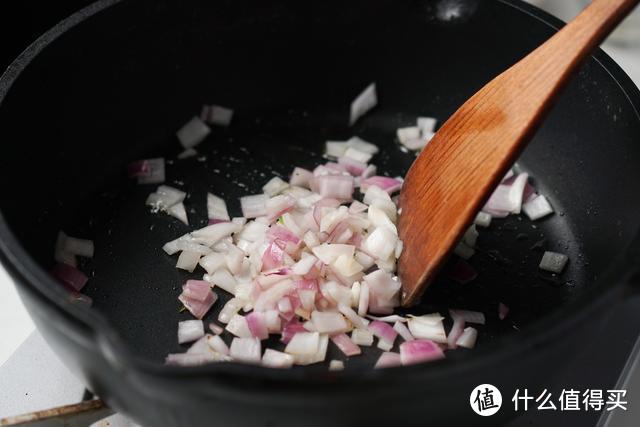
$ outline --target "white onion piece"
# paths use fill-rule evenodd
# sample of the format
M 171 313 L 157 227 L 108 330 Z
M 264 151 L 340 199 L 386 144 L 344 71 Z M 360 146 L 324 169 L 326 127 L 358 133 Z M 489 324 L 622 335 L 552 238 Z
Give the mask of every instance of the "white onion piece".
M 538 267 L 543 270 L 558 274 L 562 272 L 565 266 L 568 261 L 568 256 L 563 254 L 549 251 L 545 251 Z
M 168 207 L 167 213 L 171 216 L 175 217 L 186 225 L 189 225 L 188 219 L 186 211 L 184 204 L 181 202 L 179 203 L 174 205 L 169 208 Z
M 292 266 L 292 273 L 298 275 L 304 275 L 308 274 L 317 261 L 318 260 L 315 256 L 311 256 L 303 257 L 302 259 Z
M 229 321 L 225 329 L 234 335 L 238 337 L 244 338 L 253 337 L 248 325 L 245 317 L 238 314 L 234 314 Z
M 184 321 L 178 322 L 178 340 L 179 344 L 183 344 L 189 342 L 195 341 L 204 336 L 204 323 L 200 320 L 188 320 Z
M 187 148 L 177 155 L 177 159 L 183 160 L 198 155 L 198 152 L 193 148 Z
M 293 289 L 294 285 L 291 280 L 283 280 L 261 293 L 255 302 L 254 307 L 255 311 L 266 311 L 275 309 L 276 305 L 279 300 Z
M 450 309 L 449 311 L 452 318 L 460 317 L 469 323 L 485 324 L 485 316 L 482 312 L 466 310 L 456 309 Z
M 200 119 L 209 124 L 221 126 L 229 126 L 233 116 L 233 110 L 228 108 L 217 105 L 203 105 L 203 107 L 200 115 Z
M 348 147 L 344 154 L 344 157 L 349 158 L 353 160 L 364 164 L 368 163 L 372 156 L 370 153 L 364 152 L 352 147 Z
M 470 247 L 475 247 L 476 245 L 479 234 L 476 229 L 475 224 L 472 224 L 466 231 L 464 235 L 463 236 L 463 242 Z
M 396 129 L 396 134 L 399 141 L 404 145 L 408 141 L 412 140 L 419 139 L 421 134 L 419 127 L 416 126 L 412 127 L 405 127 Z
M 358 315 L 362 316 L 366 315 L 369 308 L 369 301 L 370 297 L 369 290 L 369 285 L 365 282 L 361 283 L 360 298 L 358 304 Z
M 311 314 L 311 319 L 317 332 L 322 333 L 328 333 L 331 335 L 342 333 L 348 330 L 348 326 L 344 318 L 340 313 L 313 311 Z
M 363 92 L 362 92 L 352 101 L 350 109 L 350 116 L 349 125 L 353 125 L 357 120 L 377 105 L 377 98 L 375 82 L 371 84 L 365 88 Z
M 484 227 L 484 228 L 489 227 L 492 218 L 490 214 L 480 211 L 476 216 L 474 222 L 477 226 Z
M 397 320 L 394 324 L 393 329 L 406 341 L 410 341 L 415 339 L 405 324 Z
M 383 352 L 380 356 L 375 365 L 374 369 L 388 368 L 389 367 L 399 366 L 402 364 L 400 354 L 393 352 Z
M 200 254 L 196 252 L 182 251 L 178 259 L 176 264 L 176 268 L 182 269 L 191 272 L 193 272 L 197 265 L 201 256 Z
M 337 158 L 343 156 L 348 147 L 347 142 L 345 141 L 326 141 L 325 146 L 325 155 L 331 157 Z
M 220 336 L 216 335 L 207 335 L 206 338 L 207 345 L 213 350 L 220 354 L 229 355 L 229 349 L 225 342 L 224 342 Z
M 285 182 L 280 178 L 276 176 L 267 182 L 262 188 L 264 193 L 271 197 L 281 193 L 289 187 L 289 183 Z
M 522 209 L 527 216 L 532 220 L 536 220 L 546 216 L 552 214 L 554 211 L 546 197 L 542 195 L 539 195 L 523 204 Z
M 198 117 L 194 117 L 184 125 L 177 131 L 176 135 L 181 144 L 185 149 L 194 147 L 203 141 L 210 132 L 210 128 Z
M 398 240 L 397 235 L 391 231 L 386 227 L 378 227 L 370 234 L 367 237 L 363 243 L 362 247 L 367 253 L 377 259 L 386 259 L 394 252 L 397 240 Z
M 518 175 L 510 185 L 500 184 L 495 190 L 485 205 L 484 211 L 503 211 L 517 214 L 520 213 L 522 204 L 524 191 L 528 178 L 528 174 L 523 173 Z
M 185 354 L 208 354 L 214 351 L 208 344 L 208 338 L 212 336 L 209 334 L 205 334 L 205 335 L 192 344 L 189 348 Z
M 222 220 L 229 221 L 230 219 L 227 208 L 226 203 L 223 199 L 211 193 L 207 193 L 207 209 L 208 219 L 213 220 Z
M 310 355 L 298 355 L 294 356 L 295 360 L 294 364 L 303 365 L 307 365 L 321 362 L 325 360 L 328 346 L 329 336 L 325 334 L 321 334 L 319 338 L 318 349 L 314 354 Z
M 215 224 L 209 225 L 203 228 L 196 230 L 191 233 L 193 237 L 210 246 L 213 246 L 217 242 L 226 237 L 241 230 L 242 226 L 232 222 L 221 222 Z
M 442 320 L 443 318 L 437 312 L 430 315 L 417 316 L 411 316 L 408 321 L 408 328 L 413 336 L 418 339 L 426 339 L 445 344 L 447 343 L 447 339 Z
M 465 327 L 465 321 L 462 316 L 454 315 L 452 313 L 453 324 L 448 336 L 447 337 L 448 347 L 451 349 L 456 349 L 457 347 L 456 341 L 460 336 L 462 334 Z
M 199 262 L 200 266 L 206 270 L 208 274 L 211 274 L 225 265 L 226 265 L 226 258 L 223 253 L 211 252 L 200 259 Z
M 272 368 L 280 368 L 278 369 L 291 368 L 294 362 L 294 357 L 289 354 L 278 351 L 271 349 L 266 349 L 263 355 L 262 360 L 262 365 Z
M 437 119 L 430 117 L 418 117 L 417 122 L 417 126 L 420 131 L 422 136 L 424 137 L 434 132 L 437 123 Z
M 72 255 L 75 255 L 87 258 L 92 258 L 94 254 L 94 244 L 92 240 L 82 239 L 69 236 L 65 235 L 64 233 L 60 232 L 59 236 L 63 236 L 62 250 Z
M 475 253 L 475 249 L 469 246 L 463 242 L 459 242 L 454 249 L 454 253 L 460 257 L 466 260 L 470 259 Z
M 294 335 L 285 348 L 285 352 L 294 356 L 307 355 L 314 355 L 318 350 L 320 339 L 320 334 L 316 332 L 299 332 Z
M 427 339 L 408 341 L 400 345 L 400 357 L 403 365 L 407 365 L 426 362 L 429 361 L 441 359 L 445 357 L 441 348 L 435 343 Z
M 366 141 L 356 136 L 354 136 L 345 142 L 348 148 L 349 147 L 356 149 L 361 152 L 367 153 L 371 155 L 375 155 L 379 152 L 379 148 L 376 145 Z
M 251 337 L 239 337 L 232 340 L 230 348 L 230 355 L 235 361 L 239 361 L 247 363 L 260 363 L 261 359 L 261 344 L 259 339 Z
M 366 329 L 368 324 L 367 320 L 361 317 L 350 307 L 342 303 L 338 303 L 338 310 L 352 323 L 355 328 Z
M 268 199 L 268 196 L 264 194 L 257 194 L 259 195 L 245 196 L 240 198 L 242 213 L 245 218 L 254 218 L 266 215 L 266 203 Z
M 229 271 L 224 268 L 220 268 L 210 275 L 204 275 L 203 279 L 212 284 L 219 287 L 232 294 L 235 294 L 237 283 L 236 279 L 231 275 Z
M 374 340 L 374 336 L 372 332 L 366 329 L 357 328 L 352 331 L 351 335 L 351 339 L 355 344 L 363 346 L 371 346 Z
M 329 364 L 329 371 L 339 371 L 344 370 L 344 362 L 340 360 L 331 360 Z
M 149 171 L 146 175 L 137 177 L 137 183 L 141 185 L 146 184 L 157 184 L 161 183 L 165 181 L 165 158 L 154 158 L 152 159 L 148 159 L 145 161 L 149 170 Z
M 332 198 L 344 200 L 351 200 L 354 188 L 354 184 L 353 177 L 342 175 L 324 175 L 315 178 L 318 186 L 318 193 L 325 198 Z
M 380 316 L 376 316 L 368 314 L 367 318 L 384 322 L 391 323 L 402 322 L 400 323 L 405 323 L 409 320 L 404 317 L 398 315 Z
M 293 186 L 298 186 L 308 188 L 309 186 L 309 182 L 313 177 L 313 173 L 310 171 L 299 167 L 295 167 L 293 171 L 290 178 L 289 184 Z
M 157 188 L 156 192 L 149 195 L 147 199 L 146 204 L 150 206 L 155 210 L 167 210 L 172 206 L 181 202 L 185 199 L 186 193 L 173 187 L 162 185 Z
M 169 365 L 186 366 L 200 366 L 209 363 L 216 362 L 231 361 L 230 357 L 214 352 L 207 353 L 201 353 L 195 354 L 191 353 L 173 354 L 166 355 L 165 364 Z
M 218 319 L 219 322 L 226 324 L 233 318 L 233 316 L 237 314 L 246 302 L 237 298 L 232 298 L 226 303 L 219 314 Z
M 470 349 L 474 347 L 477 339 L 477 330 L 472 327 L 466 327 L 456 342 L 456 346 L 464 347 Z

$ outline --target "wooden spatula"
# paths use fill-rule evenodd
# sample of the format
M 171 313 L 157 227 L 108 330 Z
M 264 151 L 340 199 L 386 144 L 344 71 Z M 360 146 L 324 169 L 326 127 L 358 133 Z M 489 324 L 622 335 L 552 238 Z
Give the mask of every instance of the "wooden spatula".
M 402 305 L 409 306 L 417 301 L 494 189 L 529 141 L 562 89 L 582 62 L 635 6 L 640 0 L 594 0 L 583 12 L 537 49 L 491 81 L 462 105 L 444 124 L 413 164 L 406 177 L 400 196 L 401 215 L 399 221 L 399 236 L 405 242 L 398 269 L 403 288 Z

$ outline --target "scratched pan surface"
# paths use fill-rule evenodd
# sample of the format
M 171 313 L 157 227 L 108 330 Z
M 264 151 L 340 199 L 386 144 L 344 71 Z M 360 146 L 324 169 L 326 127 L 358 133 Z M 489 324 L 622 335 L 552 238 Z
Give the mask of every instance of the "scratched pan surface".
M 123 2 L 81 24 L 38 55 L 13 86 L 0 108 L 4 152 L 0 174 L 3 183 L 2 211 L 13 233 L 42 267 L 50 267 L 56 231 L 95 240 L 96 258 L 81 263 L 91 278 L 85 292 L 94 299 L 94 309 L 104 315 L 134 353 L 160 363 L 167 353 L 185 351 L 176 340 L 176 323 L 191 317 L 179 311 L 178 296 L 185 279 L 202 277 L 202 269 L 190 274 L 175 268 L 176 256 L 170 257 L 161 250 L 162 244 L 206 223 L 206 191 L 227 199 L 231 215 L 240 215 L 238 197 L 258 192 L 273 174 L 286 179 L 294 166 L 313 167 L 322 161 L 323 141 L 359 136 L 378 145 L 382 151 L 371 160 L 385 175 L 404 175 L 415 155 L 401 151 L 394 136 L 396 127 L 412 125 L 418 116 L 435 116 L 441 123 L 479 87 L 553 34 L 554 28 L 507 3 L 478 1 L 326 2 L 304 7 L 295 2 L 173 2 Z M 626 94 L 600 63 L 591 59 L 572 83 L 516 167 L 531 174 L 536 187 L 549 198 L 557 213 L 534 223 L 520 216 L 494 220 L 488 229 L 481 229 L 477 253 L 470 261 L 480 273 L 476 281 L 463 287 L 441 275 L 412 313 L 420 314 L 453 307 L 483 311 L 488 324 L 479 326 L 479 347 L 500 335 L 520 335 L 536 322 L 582 295 L 636 231 L 640 201 L 624 183 L 640 180 L 639 120 Z M 166 184 L 185 190 L 190 227 L 164 214 L 151 214 L 143 201 L 156 186 L 139 186 L 124 177 L 128 161 L 159 156 L 168 159 Z M 230 106 L 236 111 L 230 128 L 215 127 L 193 158 L 176 160 L 180 148 L 174 134 L 205 102 Z M 347 126 L 349 101 L 373 80 L 377 83 L 380 105 L 352 128 Z M 544 250 L 558 251 L 570 256 L 568 268 L 559 277 L 541 272 L 536 268 Z M 380 352 L 366 348 L 364 356 L 347 361 L 347 370 L 372 366 Z M 506 321 L 496 319 L 499 301 L 512 308 Z M 214 320 L 227 295 L 220 290 L 221 299 L 204 320 Z M 450 357 L 465 359 L 471 352 L 459 351 Z M 344 358 L 331 348 L 327 359 Z M 109 23 L 118 22 L 117 32 Z M 532 31 L 521 31 L 525 23 Z

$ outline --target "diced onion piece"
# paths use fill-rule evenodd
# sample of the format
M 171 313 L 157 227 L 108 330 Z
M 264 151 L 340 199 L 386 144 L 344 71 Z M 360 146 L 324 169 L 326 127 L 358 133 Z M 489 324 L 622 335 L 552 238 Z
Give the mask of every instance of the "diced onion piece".
M 86 284 L 89 278 L 82 272 L 73 266 L 63 263 L 57 263 L 50 272 L 51 275 L 69 289 L 79 292 Z
M 353 324 L 355 328 L 366 329 L 368 322 L 357 314 L 352 308 L 342 303 L 339 303 L 338 306 L 339 311 Z
M 235 294 L 237 283 L 236 279 L 224 268 L 220 268 L 210 275 L 205 275 L 203 279 L 217 286 L 232 294 Z
M 292 273 L 298 275 L 304 275 L 308 274 L 310 270 L 311 270 L 318 260 L 315 256 L 310 255 L 310 256 L 305 257 L 292 266 Z
M 547 199 L 544 195 L 538 195 L 529 201 L 523 204 L 522 208 L 525 214 L 532 220 L 536 220 L 546 216 L 553 213 L 554 211 Z
M 410 341 L 415 339 L 405 324 L 397 320 L 394 324 L 393 329 L 406 341 Z
M 350 116 L 349 125 L 353 125 L 357 120 L 377 105 L 377 99 L 376 88 L 375 83 L 372 83 L 363 90 L 353 101 L 350 108 Z
M 393 346 L 395 340 L 398 334 L 391 326 L 386 323 L 379 321 L 372 321 L 368 326 L 368 330 L 372 332 L 375 336 L 379 338 L 378 347 L 388 352 Z
M 380 356 L 375 365 L 373 369 L 378 369 L 398 366 L 402 365 L 400 353 L 390 352 L 383 352 Z
M 272 197 L 280 193 L 285 190 L 289 187 L 289 183 L 286 182 L 280 178 L 276 176 L 267 182 L 262 188 L 264 193 Z
M 527 183 L 528 177 L 528 173 L 522 173 L 517 176 L 510 185 L 502 184 L 498 185 L 498 186 L 485 205 L 484 211 L 504 211 L 517 214 L 520 213 L 523 200 L 523 195 L 525 187 Z
M 417 339 L 428 339 L 436 342 L 445 344 L 447 343 L 447 339 L 442 320 L 442 316 L 438 313 L 434 313 L 429 315 L 417 316 L 410 316 L 408 323 L 408 327 L 412 335 Z
M 229 348 L 219 335 L 208 335 L 206 337 L 208 346 L 213 350 L 221 354 L 228 355 L 230 351 Z
M 199 153 L 193 148 L 187 148 L 177 155 L 177 159 L 181 160 L 196 156 Z
M 420 132 L 420 128 L 416 126 L 409 127 L 397 128 L 396 132 L 398 140 L 404 145 L 407 141 L 415 139 L 419 139 L 421 134 Z
M 267 339 L 269 335 L 268 329 L 265 320 L 263 313 L 254 311 L 246 316 L 245 317 L 246 322 L 252 336 L 261 340 Z
M 456 309 L 450 309 L 449 312 L 453 318 L 458 317 L 462 317 L 467 323 L 485 324 L 485 316 L 482 312 L 466 310 Z
M 364 152 L 352 147 L 348 147 L 344 154 L 344 158 L 348 158 L 360 163 L 364 164 L 368 163 L 372 156 L 370 153 Z
M 328 333 L 332 335 L 342 333 L 348 330 L 348 326 L 344 318 L 340 313 L 332 312 L 327 312 L 313 311 L 311 314 L 311 319 L 318 333 Z
M 224 328 L 214 323 L 209 323 L 208 328 L 209 326 L 209 328 L 213 334 L 218 335 L 222 334 L 224 332 Z
M 361 349 L 350 339 L 348 335 L 341 333 L 342 334 L 332 335 L 330 339 L 340 350 L 342 352 L 347 356 L 353 356 L 361 354 Z
M 475 224 L 472 224 L 467 230 L 464 235 L 463 238 L 463 242 L 467 245 L 472 248 L 476 246 L 477 240 L 479 233 L 477 232 Z
M 94 244 L 92 240 L 82 239 L 69 236 L 65 235 L 64 233 L 60 232 L 63 237 L 62 250 L 72 255 L 75 255 L 87 258 L 92 258 L 94 254 Z
M 477 339 L 477 330 L 472 327 L 466 327 L 456 342 L 456 346 L 464 347 L 470 349 L 474 347 Z
M 456 349 L 457 347 L 456 342 L 462 333 L 465 327 L 465 319 L 461 316 L 451 313 L 452 318 L 453 320 L 453 324 L 451 329 L 447 337 L 447 341 L 449 349 Z
M 504 320 L 505 319 L 509 312 L 509 307 L 504 304 L 505 303 L 500 302 L 498 308 L 498 316 L 500 320 Z
M 257 194 L 259 195 L 245 196 L 240 198 L 241 206 L 242 211 L 245 218 L 255 218 L 261 216 L 267 215 L 266 207 L 266 203 L 268 199 L 268 196 L 264 194 Z
M 261 359 L 261 344 L 259 339 L 251 337 L 237 337 L 232 340 L 229 353 L 233 360 L 248 363 L 260 363 Z
M 225 324 L 229 323 L 233 316 L 237 314 L 242 307 L 244 306 L 245 302 L 237 298 L 232 298 L 225 304 L 218 316 L 218 321 Z
M 388 177 L 382 176 L 373 176 L 368 178 L 367 178 L 360 181 L 361 192 L 362 191 L 366 192 L 371 186 L 375 186 L 385 191 L 389 194 L 391 194 L 401 189 L 402 185 L 402 181 L 395 178 Z
M 188 219 L 186 211 L 184 204 L 181 202 L 179 203 L 174 205 L 170 207 L 167 211 L 168 214 L 176 218 L 185 224 L 185 225 L 189 225 Z
M 370 297 L 369 290 L 369 285 L 365 282 L 361 284 L 360 296 L 358 304 L 358 315 L 363 316 L 367 313 L 369 306 L 369 301 Z
M 477 214 L 475 219 L 474 222 L 477 226 L 484 227 L 484 228 L 489 227 L 492 218 L 490 214 L 481 211 Z
M 145 160 L 149 172 L 144 175 L 137 175 L 137 183 L 142 185 L 143 184 L 157 184 L 165 182 L 165 158 L 154 158 Z
M 227 208 L 226 203 L 223 199 L 211 193 L 207 193 L 207 211 L 208 219 L 229 221 L 230 219 Z
M 309 170 L 298 167 L 296 167 L 293 171 L 290 178 L 289 184 L 293 186 L 298 186 L 308 188 L 310 180 L 313 178 L 313 173 Z
M 338 164 L 344 166 L 348 173 L 354 176 L 360 176 L 364 173 L 367 168 L 367 163 L 362 161 L 356 160 L 351 157 L 342 156 L 338 158 Z
M 366 238 L 362 246 L 367 253 L 379 259 L 387 259 L 395 250 L 397 240 L 397 236 L 386 227 L 378 227 Z
M 210 128 L 198 117 L 194 117 L 184 125 L 177 131 L 176 135 L 181 144 L 185 149 L 194 147 L 203 141 L 210 132 Z
M 286 353 L 294 355 L 314 355 L 318 350 L 320 339 L 320 334 L 316 332 L 297 332 L 290 340 L 285 349 Z
M 200 119 L 205 122 L 209 124 L 221 126 L 229 126 L 233 116 L 233 110 L 228 108 L 217 105 L 203 105 L 203 107 L 200 115 Z
M 165 359 L 165 364 L 169 365 L 186 366 L 200 366 L 209 363 L 215 362 L 230 361 L 230 357 L 213 352 L 207 353 L 197 353 L 169 354 Z
M 238 337 L 244 338 L 253 337 L 251 330 L 249 328 L 248 323 L 245 317 L 238 314 L 234 314 L 229 321 L 225 329 L 234 335 Z
M 202 320 L 188 320 L 184 321 L 178 322 L 178 340 L 179 344 L 183 344 L 189 342 L 195 341 L 204 336 L 204 326 Z
M 538 267 L 543 270 L 558 274 L 562 272 L 565 266 L 568 261 L 568 256 L 563 254 L 549 251 L 545 251 Z
M 430 117 L 418 117 L 417 122 L 417 126 L 420 131 L 422 136 L 425 136 L 434 132 L 437 123 L 437 119 Z
M 329 364 L 329 371 L 339 371 L 344 370 L 344 362 L 340 360 L 331 360 Z
M 467 260 L 471 258 L 475 253 L 475 249 L 463 242 L 459 242 L 454 249 L 454 253 L 464 260 Z
M 407 365 L 425 362 L 444 358 L 444 354 L 441 348 L 434 342 L 428 339 L 417 339 L 419 340 L 407 341 L 400 345 L 400 357 L 402 365 Z
M 345 141 L 326 141 L 325 146 L 325 155 L 331 157 L 339 157 L 343 156 L 348 147 L 347 142 Z
M 343 200 L 351 200 L 354 188 L 354 184 L 353 177 L 342 175 L 325 175 L 315 178 L 318 187 L 318 193 L 326 198 L 333 198 Z
M 294 357 L 289 354 L 271 349 L 266 349 L 263 355 L 262 360 L 262 365 L 272 368 L 277 368 L 281 369 L 292 368 L 294 361 Z
M 379 148 L 376 145 L 366 141 L 356 136 L 355 136 L 346 141 L 346 146 L 356 149 L 361 152 L 367 153 L 371 155 L 375 155 L 379 152 Z
M 182 251 L 178 259 L 176 264 L 176 268 L 182 269 L 191 272 L 193 272 L 197 265 L 201 256 L 200 254 L 196 252 Z
M 212 246 L 221 240 L 242 229 L 241 225 L 231 222 L 222 222 L 213 224 L 194 231 L 191 234 L 195 239 L 205 243 L 210 246 Z
M 352 331 L 351 335 L 351 339 L 355 344 L 365 346 L 370 346 L 373 344 L 374 336 L 372 332 L 367 329 L 356 328 Z

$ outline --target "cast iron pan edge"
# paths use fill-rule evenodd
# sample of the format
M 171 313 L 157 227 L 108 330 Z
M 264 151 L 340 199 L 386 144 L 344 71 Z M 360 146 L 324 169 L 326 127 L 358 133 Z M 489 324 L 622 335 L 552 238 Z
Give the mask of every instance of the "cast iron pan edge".
M 216 383 L 229 398 L 229 387 L 233 388 L 239 399 L 247 390 L 244 384 L 234 383 L 233 378 L 240 376 L 268 386 L 269 381 L 288 382 L 287 392 L 293 395 L 306 384 L 299 379 L 310 377 L 303 370 L 281 371 L 232 363 L 209 365 L 191 368 L 169 367 L 138 357 L 130 351 L 106 319 L 93 311 L 68 303 L 64 292 L 39 265 L 34 262 L 10 230 L 0 211 L 0 259 L 7 270 L 32 296 L 45 301 L 68 321 L 67 329 L 84 341 L 92 342 L 100 348 L 105 358 L 118 370 L 130 370 L 154 376 L 216 379 Z M 349 371 L 314 377 L 315 384 L 340 385 L 407 379 L 421 381 L 447 377 L 455 369 L 458 375 L 478 369 L 491 357 L 493 363 L 519 356 L 523 357 L 530 350 L 571 331 L 572 326 L 606 304 L 619 300 L 630 275 L 638 268 L 640 254 L 640 233 L 633 243 L 623 250 L 594 286 L 586 290 L 579 299 L 537 322 L 527 330 L 528 336 L 517 346 L 512 346 L 507 350 L 503 344 L 504 339 L 498 338 L 474 351 L 474 357 L 461 364 L 450 363 L 446 360 L 423 365 L 363 372 Z M 0 104 L 20 74 L 38 54 L 59 36 L 76 25 L 105 9 L 121 2 L 123 0 L 100 0 L 68 17 L 36 40 L 10 65 L 0 79 Z M 599 48 L 592 56 L 620 87 L 640 120 L 640 91 L 618 65 Z M 520 0 L 498 0 L 504 4 L 513 7 L 556 30 L 565 25 L 562 21 Z M 262 397 L 270 400 L 280 395 L 272 390 L 270 394 Z M 258 392 L 262 387 L 254 387 L 250 393 Z

